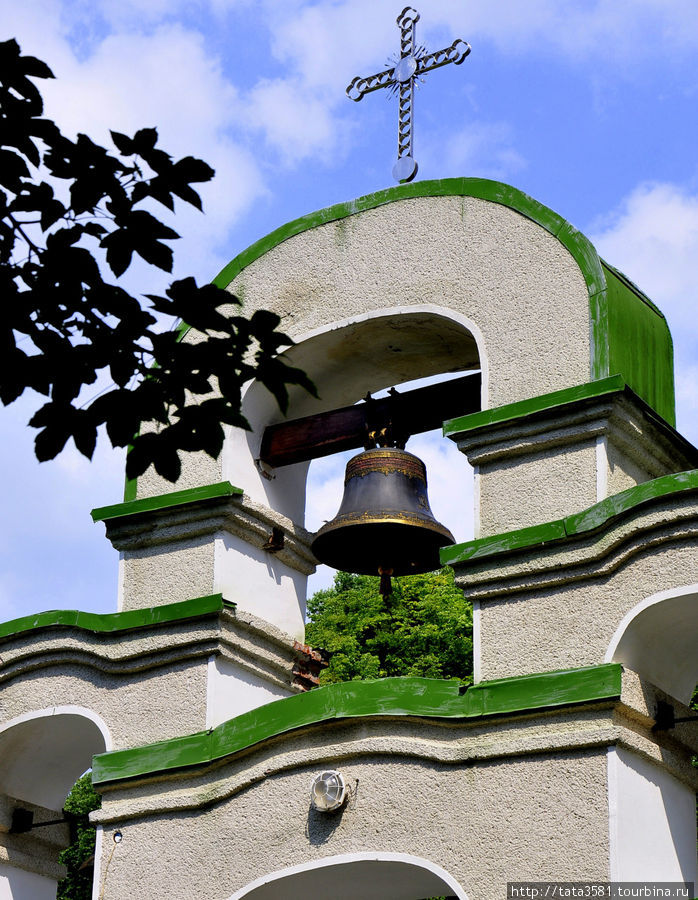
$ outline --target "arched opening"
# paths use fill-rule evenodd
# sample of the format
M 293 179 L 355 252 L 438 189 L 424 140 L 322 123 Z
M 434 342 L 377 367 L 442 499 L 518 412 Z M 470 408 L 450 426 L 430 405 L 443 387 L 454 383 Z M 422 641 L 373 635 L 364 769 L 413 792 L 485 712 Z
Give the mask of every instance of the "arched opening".
M 111 748 L 108 730 L 102 720 L 90 711 L 75 707 L 55 707 L 25 715 L 0 726 L 0 757 L 3 761 L 0 773 L 0 791 L 16 799 L 57 811 L 61 810 L 63 802 L 75 782 L 92 764 L 92 756 Z
M 657 593 L 642 601 L 626 614 L 615 633 L 606 654 L 606 661 L 619 662 L 685 704 L 689 704 L 698 680 L 698 656 L 695 651 L 698 641 L 698 584 Z
M 390 387 L 450 373 L 477 373 L 463 409 L 453 410 L 454 416 L 480 408 L 487 393 L 487 368 L 479 328 L 458 313 L 435 305 L 397 307 L 355 316 L 298 337 L 295 345 L 283 353 L 284 359 L 305 371 L 318 387 L 317 399 L 301 389 L 290 389 L 287 415 L 282 414 L 273 395 L 259 383 L 249 385 L 241 408 L 252 430 L 229 429 L 222 455 L 222 477 L 235 485 L 243 485 L 248 501 L 291 521 L 284 525 L 290 532 L 297 527 L 315 530 L 305 514 L 309 460 L 268 468 L 260 459 L 264 430 L 271 425 L 353 405 L 361 401 L 369 391 L 374 394 Z M 307 571 L 255 547 L 252 554 L 249 545 L 235 535 L 225 535 L 221 543 L 216 580 L 217 589 L 250 611 L 302 641 L 303 637 L 307 592 Z M 458 518 L 445 524 L 456 534 L 460 534 L 460 522 L 472 523 L 472 505 L 468 499 L 466 508 L 458 510 Z M 456 478 L 462 478 L 467 487 L 472 478 L 466 459 L 458 454 Z M 265 562 L 266 572 L 252 564 L 257 562 L 254 552 Z M 339 495 L 331 515 L 335 513 L 341 499 Z M 433 482 L 438 476 L 427 473 Z
M 285 361 L 304 370 L 318 387 L 319 398 L 313 398 L 304 391 L 291 388 L 287 418 L 292 419 L 358 403 L 370 391 L 373 395 L 390 387 L 423 382 L 431 377 L 480 370 L 482 374 L 481 403 L 486 406 L 487 388 L 487 367 L 480 334 L 476 326 L 452 310 L 425 305 L 379 311 L 345 320 L 305 336 L 283 354 Z M 231 435 L 229 452 L 224 455 L 224 473 L 232 482 L 257 485 L 257 499 L 301 524 L 306 521 L 306 486 L 309 463 L 298 463 L 275 470 L 271 479 L 249 469 L 258 457 L 264 428 L 285 419 L 273 397 L 261 385 L 253 383 L 244 397 L 243 411 L 252 427 L 251 433 Z M 235 441 L 242 439 L 247 443 L 247 454 Z M 467 472 L 467 461 L 459 454 L 459 460 Z M 411 444 L 416 447 L 418 438 L 413 438 Z
M 5 849 L 8 862 L 0 862 L 0 896 L 20 900 L 52 900 L 56 894 L 56 883 L 63 873 L 58 864 L 58 853 L 69 844 L 69 828 L 65 825 L 35 826 L 59 820 L 66 797 L 79 777 L 91 767 L 93 756 L 111 748 L 111 739 L 104 721 L 89 710 L 74 706 L 50 708 L 25 714 L 0 725 L 0 806 L 5 827 L 0 830 L 0 842 Z
M 320 861 L 292 867 L 261 877 L 231 896 L 228 900 L 305 900 L 309 896 L 332 896 L 334 900 L 355 900 L 358 896 L 365 900 L 424 900 L 431 897 L 443 897 L 467 900 L 467 894 L 446 871 L 427 860 L 405 854 L 356 853 L 332 857 Z

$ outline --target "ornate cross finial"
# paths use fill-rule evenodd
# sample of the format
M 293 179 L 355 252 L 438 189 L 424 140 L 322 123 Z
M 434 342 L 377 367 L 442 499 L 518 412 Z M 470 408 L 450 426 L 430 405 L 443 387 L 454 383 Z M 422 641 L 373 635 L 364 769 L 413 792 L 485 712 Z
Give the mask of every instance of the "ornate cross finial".
M 400 58 L 393 67 L 375 75 L 366 78 L 356 77 L 346 89 L 347 96 L 358 103 L 366 94 L 384 87 L 399 95 L 398 142 L 398 157 L 392 171 L 393 176 L 399 183 L 411 181 L 416 175 L 418 166 L 413 157 L 413 119 L 414 85 L 416 79 L 430 71 L 450 63 L 461 64 L 471 51 L 470 44 L 460 39 L 455 40 L 451 46 L 428 55 L 425 48 L 416 45 L 416 24 L 420 17 L 416 10 L 406 6 L 396 20 L 401 32 L 400 45 Z

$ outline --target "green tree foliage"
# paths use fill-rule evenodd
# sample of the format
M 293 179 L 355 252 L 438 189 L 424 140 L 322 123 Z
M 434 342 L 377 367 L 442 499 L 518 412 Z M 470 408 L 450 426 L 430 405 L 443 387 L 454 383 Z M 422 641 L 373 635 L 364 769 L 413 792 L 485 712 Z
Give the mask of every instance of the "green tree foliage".
M 91 775 L 89 771 L 79 779 L 72 789 L 66 800 L 64 807 L 66 813 L 79 817 L 76 822 L 76 837 L 72 844 L 60 854 L 59 861 L 67 867 L 67 876 L 58 883 L 57 900 L 89 900 L 92 895 L 93 866 L 90 864 L 95 851 L 95 828 L 89 825 L 87 817 L 90 812 L 101 807 L 101 799 L 92 786 Z
M 331 655 L 329 667 L 320 675 L 323 683 L 403 675 L 415 675 L 438 678 L 458 678 L 464 683 L 472 682 L 472 606 L 454 584 L 452 570 L 445 568 L 438 572 L 393 579 L 393 594 L 386 599 L 378 591 L 378 578 L 337 572 L 332 588 L 317 592 L 308 602 L 309 621 L 305 638 L 312 646 L 326 649 Z
M 209 181 L 215 173 L 205 162 L 188 156 L 177 161 L 158 147 L 155 128 L 140 129 L 133 137 L 111 131 L 115 151 L 104 149 L 82 133 L 73 141 L 62 134 L 55 122 L 43 117 L 43 101 L 33 79 L 54 78 L 46 63 L 22 54 L 16 40 L 0 43 L 0 289 L 4 301 L 0 332 L 0 400 L 7 406 L 29 388 L 49 398 L 29 422 L 39 430 L 35 446 L 38 460 L 54 459 L 71 437 L 82 454 L 92 457 L 101 424 L 114 446 L 134 445 L 127 459 L 127 474 L 133 478 L 153 464 L 160 475 L 174 482 L 180 473 L 179 450 L 203 451 L 216 458 L 222 448 L 224 424 L 248 428 L 241 411 L 241 385 L 256 376 L 286 409 L 288 384 L 301 384 L 314 391 L 305 375 L 278 360 L 277 350 L 293 342 L 276 328 L 281 320 L 271 312 L 257 311 L 249 319 L 235 313 L 238 299 L 213 285 L 198 286 L 193 278 L 174 281 L 164 296 L 135 297 L 118 282 L 136 257 L 168 273 L 172 270 L 173 254 L 168 242 L 179 236 L 152 213 L 159 205 L 173 211 L 176 198 L 201 209 L 201 200 L 191 184 Z M 205 337 L 199 343 L 181 343 L 175 331 L 163 331 L 157 315 L 182 319 Z M 110 379 L 112 387 L 86 403 L 84 388 L 94 384 L 100 374 Z M 142 422 L 156 424 L 140 433 Z

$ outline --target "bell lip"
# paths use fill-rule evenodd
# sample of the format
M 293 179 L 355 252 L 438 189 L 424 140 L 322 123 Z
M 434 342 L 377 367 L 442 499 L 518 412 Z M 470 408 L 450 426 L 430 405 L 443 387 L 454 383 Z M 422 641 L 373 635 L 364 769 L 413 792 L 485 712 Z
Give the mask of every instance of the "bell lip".
M 428 572 L 437 571 L 443 567 L 437 557 L 433 565 L 427 563 L 413 568 L 408 571 L 401 569 L 397 569 L 391 573 L 391 578 L 400 578 L 413 576 L 424 574 Z M 353 574 L 379 578 L 381 574 L 378 569 L 373 570 L 366 567 L 357 567 L 348 568 L 345 566 L 338 567 L 334 566 L 329 563 L 323 563 L 336 571 L 341 571 Z
M 448 529 L 438 523 L 434 526 L 434 520 L 413 520 L 410 524 L 403 518 L 385 516 L 376 522 L 375 516 L 371 524 L 379 527 L 383 525 L 397 525 L 414 533 L 416 527 L 423 532 L 425 542 L 431 538 L 427 556 L 431 553 L 431 561 L 424 557 L 422 563 L 413 567 L 405 566 L 395 567 L 394 576 L 399 577 L 421 574 L 441 568 L 438 551 L 443 547 L 454 543 L 454 538 Z M 334 553 L 326 554 L 318 543 L 323 544 L 325 539 L 336 533 L 338 524 L 345 531 L 366 526 L 365 522 L 358 521 L 350 522 L 334 520 L 316 534 L 311 546 L 311 550 L 319 562 L 339 571 L 346 571 L 361 575 L 375 576 L 379 574 L 377 564 L 373 561 L 362 566 L 360 555 L 352 561 L 352 565 L 347 565 L 346 560 L 337 561 L 336 555 L 333 562 Z M 330 550 L 334 549 L 331 545 Z
M 311 544 L 314 545 L 318 538 L 341 528 L 379 524 L 397 524 L 412 528 L 416 527 L 423 528 L 430 533 L 438 533 L 450 543 L 455 543 L 455 538 L 448 528 L 432 517 L 422 517 L 416 514 L 409 515 L 392 512 L 364 514 L 349 513 L 338 516 L 318 529 Z

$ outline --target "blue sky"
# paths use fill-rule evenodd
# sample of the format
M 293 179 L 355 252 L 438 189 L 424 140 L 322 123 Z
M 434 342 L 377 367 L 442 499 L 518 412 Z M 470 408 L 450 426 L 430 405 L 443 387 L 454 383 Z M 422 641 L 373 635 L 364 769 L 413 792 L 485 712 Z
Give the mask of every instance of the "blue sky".
M 108 128 L 126 131 L 157 125 L 163 147 L 175 155 L 198 154 L 217 169 L 217 178 L 202 190 L 206 216 L 185 209 L 177 216 L 176 275 L 194 274 L 205 281 L 251 242 L 296 216 L 390 186 L 396 139 L 396 104 L 378 92 L 355 104 L 343 93 L 352 76 L 376 73 L 398 49 L 397 15 L 403 4 L 377 0 L 187 0 L 21 0 L 0 10 L 3 39 L 15 35 L 25 51 L 46 59 L 58 78 L 44 88 L 48 111 L 68 133 L 80 131 L 105 142 Z M 488 177 L 511 183 L 557 211 L 590 237 L 604 256 L 640 285 L 667 314 L 675 339 L 679 429 L 698 443 L 698 316 L 698 7 L 691 0 L 432 0 L 420 5 L 419 42 L 436 51 L 461 36 L 474 48 L 465 63 L 432 72 L 416 96 L 416 151 L 420 179 L 460 176 Z M 0 412 L 5 509 L 0 524 L 0 620 L 47 608 L 65 607 L 109 611 L 115 608 L 117 559 L 100 526 L 90 524 L 89 509 L 121 499 L 123 458 L 103 444 L 90 464 L 69 448 L 55 462 L 38 465 L 32 455 L 32 433 L 25 424 L 35 404 L 29 397 Z M 408 446 L 428 459 L 433 509 L 461 540 L 470 536 L 462 507 L 470 501 L 466 471 L 455 496 L 440 473 L 453 464 L 454 450 L 420 438 Z M 339 501 L 340 463 L 315 463 L 310 525 L 332 516 Z M 150 291 L 163 287 L 165 280 L 135 270 L 129 287 Z

